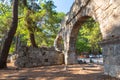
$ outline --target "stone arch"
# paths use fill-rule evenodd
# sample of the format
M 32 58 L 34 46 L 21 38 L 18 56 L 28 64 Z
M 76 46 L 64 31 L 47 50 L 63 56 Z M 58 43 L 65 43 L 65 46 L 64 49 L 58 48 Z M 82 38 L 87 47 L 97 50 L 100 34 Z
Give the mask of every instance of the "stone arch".
M 80 29 L 82 25 L 86 20 L 90 18 L 89 16 L 83 16 L 79 18 L 73 26 L 72 22 L 70 25 L 70 31 L 68 35 L 67 40 L 64 41 L 67 42 L 66 45 L 68 48 L 66 50 L 66 54 L 68 55 L 68 64 L 72 64 L 76 63 L 76 47 L 75 46 L 78 34 Z M 68 47 L 68 46 L 69 46 L 70 47 Z M 68 53 L 69 54 L 67 54 L 67 53 Z
M 80 25 L 88 18 L 89 15 L 91 17 L 100 24 L 100 29 L 102 34 L 102 38 L 103 38 L 102 42 L 100 43 L 103 49 L 104 59 L 105 63 L 104 65 L 105 69 L 105 73 L 109 74 L 113 76 L 115 76 L 119 77 L 120 73 L 120 65 L 118 61 L 118 60 L 118 58 L 120 62 L 120 59 L 117 57 L 120 56 L 120 1 L 118 0 L 75 0 L 75 1 L 72 6 L 70 10 L 64 19 L 61 25 L 61 30 L 59 34 L 57 35 L 62 35 L 62 37 L 64 41 L 64 48 L 65 60 L 65 64 L 74 64 L 75 62 L 76 57 L 75 56 L 75 46 L 76 36 L 78 33 L 79 27 L 77 25 L 81 26 Z M 116 65 L 115 62 L 118 62 Z M 111 59 L 112 61 L 109 60 Z M 56 40 L 55 42 L 57 42 Z M 115 59 L 116 57 L 117 59 Z M 115 58 L 112 58 L 113 57 Z M 114 75 L 113 74 L 114 72 Z

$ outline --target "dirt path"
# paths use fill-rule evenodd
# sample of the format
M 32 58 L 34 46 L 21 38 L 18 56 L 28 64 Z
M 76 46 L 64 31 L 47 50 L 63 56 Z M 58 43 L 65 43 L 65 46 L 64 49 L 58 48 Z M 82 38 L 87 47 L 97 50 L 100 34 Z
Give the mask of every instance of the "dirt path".
M 13 64 L 9 64 L 9 66 L 11 70 L 0 70 L 0 79 L 13 80 L 26 80 L 30 79 L 35 80 L 97 80 L 97 77 L 102 74 L 102 66 L 95 65 L 91 67 L 91 65 L 80 65 L 78 64 L 74 65 L 70 65 L 68 66 L 68 70 L 66 70 L 68 71 L 64 70 L 64 65 L 47 66 L 32 68 L 26 68 L 18 70 L 14 70 L 16 69 L 11 65 Z M 83 68 L 83 67 L 85 67 L 84 71 Z

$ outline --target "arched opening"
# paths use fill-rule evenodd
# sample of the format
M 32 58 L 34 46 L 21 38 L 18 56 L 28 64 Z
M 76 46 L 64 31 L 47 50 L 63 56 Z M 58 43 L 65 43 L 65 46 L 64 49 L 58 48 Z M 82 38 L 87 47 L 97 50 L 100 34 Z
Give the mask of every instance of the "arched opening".
M 77 54 L 75 55 L 80 55 L 84 56 L 89 57 L 90 54 L 94 54 L 94 56 L 97 56 L 101 54 L 101 49 L 99 44 L 98 43 L 102 40 L 102 36 L 100 30 L 99 23 L 95 22 L 96 21 L 92 18 L 87 16 L 80 18 L 73 27 L 71 31 L 70 40 L 70 52 Z
M 102 35 L 101 35 L 99 23 L 97 22 L 92 18 L 88 18 L 81 26 L 78 32 L 77 39 L 75 45 L 76 49 L 76 53 L 78 60 L 87 62 L 93 62 L 102 64 L 100 63 L 104 62 L 101 60 L 103 59 L 102 57 L 102 53 L 101 48 L 99 44 L 99 41 L 100 43 L 102 39 Z

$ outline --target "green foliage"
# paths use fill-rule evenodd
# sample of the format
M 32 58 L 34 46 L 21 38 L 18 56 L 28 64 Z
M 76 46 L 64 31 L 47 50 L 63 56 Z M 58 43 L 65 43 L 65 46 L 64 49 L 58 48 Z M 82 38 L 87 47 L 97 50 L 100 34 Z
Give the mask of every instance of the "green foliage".
M 11 17 L 12 13 L 11 11 L 12 11 L 10 6 L 5 5 L 1 3 L 0 4 L 0 37 L 1 39 L 8 30 L 11 22 L 11 21 L 12 15 Z
M 18 37 L 22 45 L 26 45 L 30 46 L 31 45 L 29 36 L 29 32 L 32 33 L 34 33 L 36 42 L 38 46 L 53 46 L 54 40 L 58 32 L 60 27 L 60 23 L 63 18 L 66 15 L 63 13 L 59 13 L 55 11 L 56 6 L 54 4 L 52 0 L 47 1 L 45 0 L 27 0 L 28 6 L 28 8 L 23 6 L 23 0 L 20 0 L 19 3 L 19 10 L 18 15 L 19 19 L 17 31 L 13 40 L 13 42 L 10 49 L 10 53 L 12 53 L 15 49 L 16 41 L 16 37 Z M 12 18 L 12 0 L 9 0 L 8 3 L 9 4 L 4 4 L 0 3 L 0 39 L 4 39 L 5 34 L 6 34 L 10 27 Z
M 87 20 L 82 26 L 82 27 L 79 32 L 78 37 L 76 44 L 77 51 L 80 53 L 83 52 L 89 52 L 95 54 L 99 53 L 100 51 L 100 46 L 98 44 L 99 40 L 100 42 L 102 38 L 101 37 L 100 29 L 99 28 L 99 24 L 97 22 L 93 21 L 94 20 L 90 18 L 90 19 Z
M 60 26 L 60 23 L 62 19 L 65 15 L 64 13 L 58 13 L 54 10 L 55 8 L 55 6 L 52 1 L 44 1 L 44 0 L 40 2 L 39 7 L 41 7 L 36 10 L 35 8 L 34 10 L 30 8 L 31 9 L 26 8 L 22 9 L 24 8 L 21 9 L 20 7 L 20 15 L 19 26 L 17 32 L 17 34 L 21 36 L 20 39 L 22 40 L 22 44 L 24 44 L 31 45 L 29 37 L 29 32 L 34 33 L 35 37 L 35 39 L 37 43 L 38 46 L 52 46 L 55 38 Z M 29 6 L 33 7 L 30 5 L 32 3 L 29 3 Z M 37 3 L 36 3 L 37 5 L 39 4 Z M 27 1 L 29 2 L 29 0 Z
M 52 1 L 46 1 L 48 2 L 44 1 L 46 2 L 41 3 L 41 9 L 39 13 L 39 15 L 43 15 L 38 17 L 38 16 L 36 17 L 40 19 L 35 19 L 38 20 L 37 25 L 37 26 L 39 29 L 36 33 L 36 40 L 38 45 L 41 46 L 53 46 L 53 43 L 55 38 L 60 26 L 60 23 L 65 14 L 63 13 L 58 13 L 54 10 L 55 6 Z

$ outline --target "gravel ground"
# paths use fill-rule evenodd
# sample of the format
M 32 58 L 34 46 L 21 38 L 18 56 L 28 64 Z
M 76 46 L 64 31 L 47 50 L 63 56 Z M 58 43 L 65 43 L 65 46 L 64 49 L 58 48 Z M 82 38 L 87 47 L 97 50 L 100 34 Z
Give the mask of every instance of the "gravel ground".
M 100 65 L 93 65 L 83 64 L 69 65 L 67 69 L 68 70 L 64 70 L 64 65 L 58 65 L 50 66 L 46 66 L 31 68 L 27 68 L 17 69 L 12 65 L 14 64 L 8 64 L 9 68 L 10 69 L 4 70 L 0 70 L 0 80 L 4 80 L 2 79 L 8 80 L 119 80 L 117 79 L 112 79 L 112 78 L 110 79 L 110 77 L 106 76 L 103 75 L 103 67 Z

